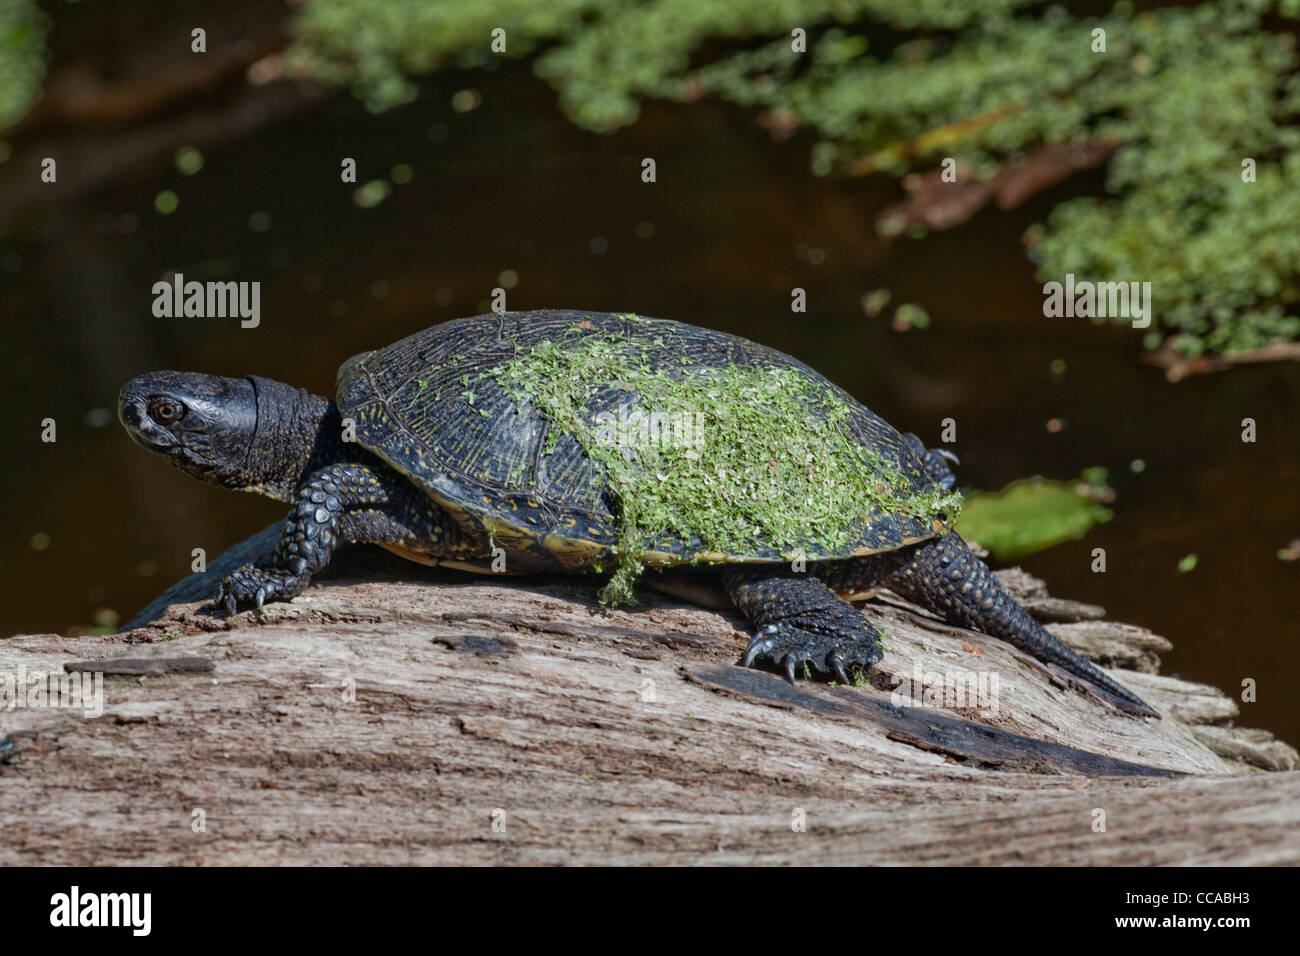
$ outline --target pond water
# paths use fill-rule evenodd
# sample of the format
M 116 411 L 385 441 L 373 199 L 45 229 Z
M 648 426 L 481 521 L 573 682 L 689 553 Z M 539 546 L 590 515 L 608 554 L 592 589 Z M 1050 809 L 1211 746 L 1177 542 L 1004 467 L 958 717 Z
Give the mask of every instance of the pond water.
M 1097 464 L 1111 469 L 1115 517 L 1086 536 L 1023 560 L 1057 594 L 1104 605 L 1112 618 L 1150 627 L 1175 642 L 1164 670 L 1239 693 L 1243 679 L 1258 681 L 1258 703 L 1244 705 L 1243 722 L 1300 742 L 1298 565 L 1275 555 L 1300 534 L 1300 365 L 1268 365 L 1170 383 L 1138 360 L 1137 332 L 1042 316 L 1042 294 L 1019 242 L 1021 232 L 1067 194 L 1098 188 L 1100 174 L 1081 179 L 1010 214 L 988 212 L 945 234 L 887 243 L 874 232 L 874 215 L 897 194 L 891 180 L 819 181 L 807 172 L 807 141 L 773 144 L 747 115 L 713 106 L 652 107 L 637 126 L 605 138 L 577 131 L 555 112 L 551 93 L 518 65 L 490 74 L 445 74 L 425 84 L 421 102 L 375 117 L 343 95 L 314 112 L 205 154 L 204 169 L 190 178 L 173 171 L 133 180 L 52 212 L 14 270 L 0 276 L 8 349 L 1 480 L 9 511 L 0 545 L 0 634 L 86 627 L 126 619 L 189 568 L 193 547 L 215 554 L 284 513 L 274 502 L 202 486 L 130 443 L 112 415 L 120 384 L 145 370 L 175 368 L 231 375 L 264 374 L 328 395 L 341 360 L 440 321 L 485 311 L 491 288 L 508 283 L 510 309 L 557 307 L 634 312 L 712 326 L 781 348 L 817 367 L 898 427 L 936 444 L 942 418 L 957 420 L 961 486 L 989 490 L 1033 474 L 1068 479 Z M 193 279 L 261 280 L 261 326 L 245 331 L 236 320 L 153 318 L 151 285 L 168 269 Z M 882 286 L 930 311 L 932 327 L 899 334 L 861 310 L 862 293 Z M 363 182 L 408 164 L 412 178 L 373 208 L 361 208 L 337 176 L 342 156 L 357 158 Z M 483 93 L 481 107 L 462 115 L 449 107 L 453 92 L 470 85 Z M 154 196 L 174 189 L 179 207 L 166 217 L 153 211 Z M 790 289 L 807 290 L 808 313 L 790 313 Z M 57 443 L 38 440 L 46 416 L 58 421 Z M 641 183 L 640 162 L 655 157 L 658 182 Z M 1107 573 L 1091 572 L 1092 549 L 1106 549 Z M 1258 442 L 1241 442 L 1242 418 L 1257 422 Z M 1196 553 L 1195 570 L 1180 573 L 1179 561 Z

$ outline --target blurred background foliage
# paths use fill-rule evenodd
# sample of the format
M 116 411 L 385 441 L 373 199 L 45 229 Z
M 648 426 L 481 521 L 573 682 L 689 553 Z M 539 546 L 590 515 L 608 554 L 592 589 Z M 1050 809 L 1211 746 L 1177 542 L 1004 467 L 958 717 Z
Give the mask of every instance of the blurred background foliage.
M 21 118 L 39 97 L 46 68 L 46 36 L 48 21 L 34 0 L 0 0 L 0 128 L 7 126 Z
M 555 88 L 563 112 L 585 130 L 608 131 L 635 121 L 646 98 L 691 102 L 708 95 L 760 111 L 758 119 L 780 139 L 802 130 L 812 137 L 811 168 L 821 176 L 934 171 L 945 157 L 956 159 L 962 182 L 991 183 L 1004 171 L 1062 145 L 1093 152 L 1092 164 L 1108 160 L 1105 194 L 1063 200 L 1024 240 L 1043 281 L 1060 281 L 1067 272 L 1094 281 L 1150 281 L 1156 322 L 1142 344 L 1186 357 L 1259 349 L 1299 339 L 1300 212 L 1297 53 L 1282 18 L 1296 16 L 1300 0 L 1213 0 L 1188 7 L 1047 5 L 1037 0 L 632 0 L 426 0 L 311 0 L 292 11 L 289 75 L 348 86 L 375 112 L 415 98 L 414 78 L 446 66 L 480 68 L 497 56 L 488 46 L 493 29 L 505 30 L 505 56 L 531 59 L 535 72 Z M 44 17 L 32 0 L 0 0 L 0 126 L 13 122 L 37 99 L 44 70 Z M 940 224 L 921 216 L 881 217 L 880 229 L 918 236 Z M 806 53 L 792 50 L 794 30 L 806 32 Z M 1254 182 L 1242 181 L 1245 159 L 1255 161 Z M 1098 29 L 1104 31 L 1105 52 L 1094 51 Z
M 495 26 L 506 29 L 507 56 L 534 58 L 534 70 L 555 87 L 565 113 L 581 127 L 604 132 L 635 121 L 641 99 L 659 97 L 688 102 L 706 94 L 763 111 L 763 120 L 782 136 L 799 127 L 815 136 L 811 162 L 816 174 L 926 171 L 951 155 L 964 175 L 985 180 L 1035 150 L 1059 144 L 1118 146 L 1109 162 L 1105 196 L 1065 200 L 1025 240 L 1044 282 L 1072 273 L 1097 281 L 1150 281 L 1157 324 L 1143 341 L 1151 350 L 1167 343 L 1184 357 L 1260 348 L 1300 337 L 1294 305 L 1300 293 L 1300 205 L 1295 44 L 1292 35 L 1267 29 L 1267 16 L 1296 14 L 1295 0 L 1214 0 L 1194 6 L 1139 10 L 1124 1 L 1101 15 L 1084 15 L 1029 0 L 755 0 L 740 5 L 731 0 L 588 0 L 377 3 L 372 0 L 315 0 L 296 14 L 293 62 L 302 74 L 348 85 L 374 110 L 384 109 L 415 96 L 408 74 L 428 72 L 451 60 L 461 67 L 481 65 L 491 56 L 486 39 Z M 807 54 L 793 52 L 791 30 L 806 30 Z M 1243 159 L 1255 160 L 1255 183 L 1243 182 Z M 1105 30 L 1105 52 L 1094 52 L 1095 30 Z

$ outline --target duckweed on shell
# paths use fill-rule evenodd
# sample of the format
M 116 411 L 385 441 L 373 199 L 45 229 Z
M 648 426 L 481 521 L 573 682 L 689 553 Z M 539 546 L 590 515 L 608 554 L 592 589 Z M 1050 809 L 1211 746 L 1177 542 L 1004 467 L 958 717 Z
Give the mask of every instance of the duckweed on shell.
M 489 372 L 516 401 L 533 403 L 551 419 L 548 449 L 564 434 L 571 435 L 602 469 L 619 507 L 618 566 L 601 599 L 609 603 L 629 602 L 649 549 L 671 539 L 695 560 L 749 553 L 759 544 L 793 558 L 806 554 L 847 555 L 853 551 L 854 520 L 902 513 L 950 525 L 960 506 L 960 496 L 903 476 L 898 464 L 848 435 L 843 426 L 851 410 L 839 396 L 796 366 L 702 368 L 650 363 L 646 346 L 612 333 L 592 335 L 577 323 L 562 338 L 533 345 Z M 617 418 L 592 412 L 593 400 L 613 387 L 627 393 Z

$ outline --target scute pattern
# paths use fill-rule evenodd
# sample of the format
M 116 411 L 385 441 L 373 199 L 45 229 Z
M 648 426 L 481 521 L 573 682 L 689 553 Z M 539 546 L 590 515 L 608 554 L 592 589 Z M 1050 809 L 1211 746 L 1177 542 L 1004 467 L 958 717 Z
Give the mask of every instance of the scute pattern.
M 564 435 L 547 451 L 548 419 L 541 410 L 515 401 L 487 373 L 514 357 L 516 350 L 563 336 L 620 334 L 644 345 L 650 364 L 679 373 L 728 366 L 791 367 L 829 388 L 850 407 L 849 434 L 898 466 L 918 492 L 932 487 L 919 459 L 897 431 L 813 369 L 784 354 L 733 335 L 670 321 L 635 316 L 567 311 L 538 311 L 462 318 L 422 331 L 380 350 L 352 357 L 340 368 L 336 395 L 342 414 L 355 420 L 357 440 L 415 481 L 473 531 L 489 530 L 504 547 L 549 552 L 565 567 L 579 568 L 604 555 L 617 541 L 616 501 L 604 486 L 602 466 L 592 460 L 572 437 Z M 848 547 L 840 554 L 807 553 L 810 560 L 838 558 L 895 549 L 947 530 L 906 514 L 875 514 L 855 523 Z M 736 562 L 784 562 L 784 555 L 757 542 L 751 553 L 722 555 L 704 552 L 701 542 L 663 541 L 646 556 L 649 563 L 669 564 L 691 559 Z M 612 388 L 589 403 L 592 413 L 625 397 Z

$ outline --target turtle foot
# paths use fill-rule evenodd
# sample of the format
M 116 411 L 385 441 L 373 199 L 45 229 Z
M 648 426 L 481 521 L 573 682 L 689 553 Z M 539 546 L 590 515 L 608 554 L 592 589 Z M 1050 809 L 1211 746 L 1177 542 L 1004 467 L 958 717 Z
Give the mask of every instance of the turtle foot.
M 793 684 L 801 667 L 809 666 L 824 674 L 833 676 L 846 685 L 852 685 L 846 670 L 851 665 L 870 667 L 881 660 L 883 653 L 878 642 L 879 632 L 867 625 L 858 634 L 824 633 L 803 630 L 788 621 L 781 621 L 763 626 L 753 637 L 741 661 L 743 666 L 750 667 L 763 660 L 770 661 L 783 671 Z
M 252 604 L 259 611 L 266 601 L 286 601 L 301 593 L 307 583 L 307 578 L 287 571 L 271 568 L 262 568 L 246 565 L 233 572 L 222 581 L 215 602 L 224 608 L 228 616 L 235 614 L 240 605 Z

